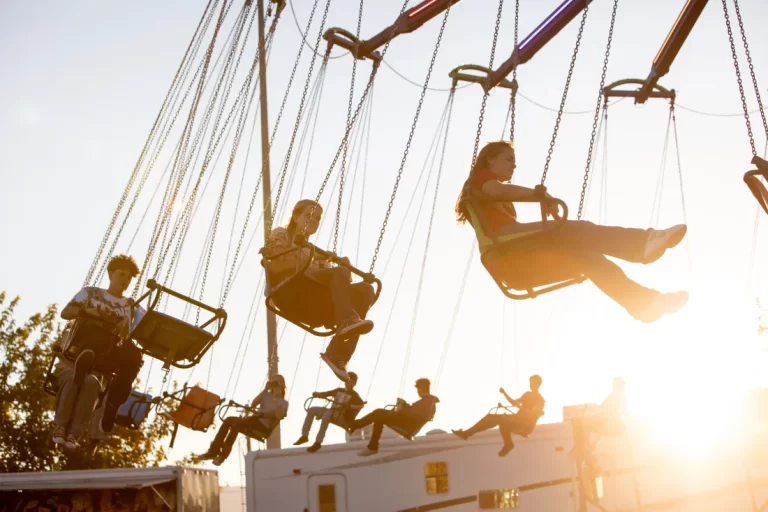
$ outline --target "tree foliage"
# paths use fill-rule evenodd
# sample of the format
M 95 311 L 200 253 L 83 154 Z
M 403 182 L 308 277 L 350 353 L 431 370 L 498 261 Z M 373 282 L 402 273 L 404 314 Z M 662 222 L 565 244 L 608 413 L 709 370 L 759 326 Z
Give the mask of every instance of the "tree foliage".
M 170 426 L 165 419 L 157 416 L 153 422 L 146 421 L 138 431 L 116 426 L 108 439 L 100 441 L 95 450 L 62 451 L 55 448 L 50 440 L 55 398 L 46 393 L 43 387 L 56 342 L 61 333 L 61 326 L 57 318 L 57 307 L 51 304 L 45 312 L 33 315 L 21 325 L 17 325 L 14 314 L 19 302 L 18 297 L 7 303 L 5 293 L 0 291 L 0 434 L 0 472 L 41 471 L 76 469 L 157 466 L 167 458 L 161 442 L 170 432 Z

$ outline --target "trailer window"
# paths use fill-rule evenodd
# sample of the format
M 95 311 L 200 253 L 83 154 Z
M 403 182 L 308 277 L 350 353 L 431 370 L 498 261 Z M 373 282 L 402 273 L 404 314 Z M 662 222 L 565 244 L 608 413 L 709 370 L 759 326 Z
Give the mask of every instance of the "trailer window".
M 427 494 L 444 494 L 449 492 L 448 477 L 447 463 L 443 462 L 434 462 L 425 464 L 426 490 Z
M 478 497 L 479 509 L 513 509 L 519 507 L 519 489 L 503 489 L 501 490 L 484 490 L 479 492 Z
M 336 512 L 336 506 L 335 485 L 331 484 L 318 485 L 318 492 L 319 512 Z

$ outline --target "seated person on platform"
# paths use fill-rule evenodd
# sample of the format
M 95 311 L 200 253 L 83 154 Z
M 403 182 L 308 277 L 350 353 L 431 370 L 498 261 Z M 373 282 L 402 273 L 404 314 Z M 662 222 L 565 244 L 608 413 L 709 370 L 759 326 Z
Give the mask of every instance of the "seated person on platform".
M 337 331 L 321 358 L 341 380 L 347 381 L 346 367 L 356 348 L 359 336 L 371 332 L 374 322 L 365 319 L 374 299 L 374 288 L 369 284 L 364 282 L 352 283 L 350 270 L 344 266 L 333 267 L 318 254 L 312 262 L 305 275 L 298 279 L 306 279 L 310 278 L 323 284 L 329 289 L 334 312 Z M 265 245 L 265 256 L 276 254 L 306 242 L 310 236 L 317 232 L 322 214 L 322 208 L 317 202 L 310 200 L 300 200 L 294 207 L 289 224 L 285 227 L 279 227 L 272 230 Z M 295 273 L 297 253 L 302 258 L 308 257 L 309 249 L 300 250 L 269 261 L 267 270 L 270 272 L 271 286 L 275 286 Z M 326 300 L 319 296 L 316 300 Z M 349 263 L 347 259 L 343 257 L 344 262 Z
M 600 405 L 599 414 L 592 416 L 585 416 L 573 419 L 574 439 L 574 448 L 573 455 L 578 458 L 589 458 L 592 450 L 602 436 L 613 437 L 622 436 L 626 431 L 625 421 L 627 413 L 627 400 L 625 390 L 625 383 L 622 377 L 616 377 L 613 382 L 613 390 Z M 591 439 L 591 433 L 597 434 L 597 438 L 592 444 Z
M 485 430 L 498 426 L 504 444 L 498 455 L 503 457 L 510 452 L 514 446 L 511 435 L 516 434 L 522 436 L 527 436 L 533 431 L 539 418 L 543 415 L 545 400 L 539 392 L 542 381 L 541 376 L 534 375 L 529 378 L 530 390 L 516 400 L 511 398 L 502 387 L 500 391 L 511 405 L 518 408 L 518 412 L 514 414 L 488 414 L 467 430 L 452 430 L 454 434 L 465 440 L 473 435 Z
M 353 419 L 364 405 L 364 401 L 354 389 L 358 379 L 357 374 L 349 372 L 349 378 L 344 387 L 324 392 L 314 392 L 311 397 L 318 398 L 327 398 L 333 400 L 332 407 L 310 407 L 307 411 L 300 438 L 293 444 L 297 446 L 307 442 L 312 423 L 316 418 L 322 421 L 314 444 L 307 448 L 307 452 L 314 453 L 321 448 L 328 426 L 332 420 L 341 426 L 348 426 Z
M 253 409 L 257 409 L 257 413 L 249 416 L 241 417 L 228 417 L 224 420 L 207 452 L 197 457 L 199 461 L 211 459 L 216 466 L 222 464 L 230 454 L 237 437 L 239 433 L 255 430 L 266 438 L 270 435 L 275 426 L 286 416 L 289 404 L 285 398 L 286 387 L 284 377 L 278 374 L 269 379 L 264 390 L 255 397 L 249 406 Z
M 384 426 L 397 427 L 406 431 L 412 432 L 420 428 L 434 417 L 439 399 L 430 394 L 430 381 L 424 377 L 416 381 L 415 386 L 420 399 L 410 405 L 399 397 L 394 410 L 377 409 L 350 425 L 349 431 L 352 432 L 373 423 L 373 431 L 367 448 L 359 453 L 362 457 L 378 453 L 379 442 Z
M 465 203 L 472 197 L 487 220 L 488 235 L 499 236 L 546 230 L 542 235 L 534 235 L 542 250 L 562 253 L 574 267 L 574 274 L 582 274 L 592 281 L 600 290 L 624 308 L 637 320 L 648 323 L 656 321 L 664 315 L 676 312 L 687 302 L 688 292 L 663 293 L 643 286 L 627 277 L 621 268 L 606 256 L 630 262 L 648 264 L 660 259 L 667 250 L 676 246 L 685 236 L 687 229 L 685 225 L 677 225 L 664 230 L 642 229 L 597 225 L 587 221 L 567 220 L 554 229 L 549 229 L 553 223 L 536 222 L 530 223 L 518 222 L 512 201 L 536 200 L 538 193 L 532 189 L 507 183 L 512 177 L 516 167 L 515 150 L 511 142 L 499 141 L 488 144 L 479 152 L 473 172 L 466 182 L 457 201 L 456 212 L 458 223 L 464 223 L 469 219 Z M 508 262 L 509 267 L 516 265 L 513 255 Z M 558 207 L 550 202 L 553 213 Z
M 54 423 L 53 440 L 58 444 L 65 444 L 69 447 L 75 447 L 77 438 L 82 434 L 91 417 L 100 389 L 100 383 L 91 373 L 95 364 L 114 374 L 105 402 L 100 428 L 105 434 L 112 430 L 119 407 L 128 399 L 143 362 L 142 354 L 129 339 L 119 340 L 128 335 L 132 301 L 124 295 L 133 278 L 139 274 L 139 268 L 131 256 L 119 255 L 112 258 L 108 265 L 109 287 L 105 289 L 94 287 L 87 287 L 78 292 L 62 311 L 60 316 L 65 320 L 73 320 L 79 317 L 97 319 L 112 331 L 107 331 L 93 324 L 80 324 L 77 334 L 76 360 L 74 364 L 61 357 L 58 367 L 61 371 Z M 134 326 L 142 319 L 145 310 L 137 306 L 134 310 Z

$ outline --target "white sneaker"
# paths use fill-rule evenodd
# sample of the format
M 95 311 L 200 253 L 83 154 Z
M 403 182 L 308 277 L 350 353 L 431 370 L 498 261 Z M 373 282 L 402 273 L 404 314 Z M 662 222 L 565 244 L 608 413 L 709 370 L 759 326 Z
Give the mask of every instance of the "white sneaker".
M 666 314 L 672 314 L 677 312 L 687 303 L 688 297 L 688 292 L 680 291 L 681 292 L 661 293 L 637 316 L 637 320 L 646 323 L 652 323 L 656 321 Z
M 374 323 L 370 320 L 365 320 L 357 318 L 343 325 L 339 326 L 336 336 L 337 337 L 345 340 L 355 335 L 363 335 L 368 333 L 374 328 Z
M 52 432 L 52 440 L 55 444 L 62 445 L 66 445 L 66 431 L 65 427 L 58 425 L 54 425 Z
M 666 250 L 674 247 L 681 242 L 687 232 L 687 226 L 683 223 L 664 230 L 650 230 L 648 238 L 646 242 L 643 260 L 645 264 L 654 262 L 663 256 Z
M 66 439 L 65 446 L 66 448 L 70 450 L 74 450 L 78 448 L 79 444 L 76 437 L 72 434 L 69 434 Z

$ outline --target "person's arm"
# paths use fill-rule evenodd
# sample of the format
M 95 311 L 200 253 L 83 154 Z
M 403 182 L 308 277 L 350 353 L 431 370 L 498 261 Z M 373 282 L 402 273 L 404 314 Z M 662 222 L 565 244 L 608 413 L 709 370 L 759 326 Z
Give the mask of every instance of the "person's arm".
M 277 274 L 281 274 L 286 273 L 295 269 L 297 264 L 296 259 L 300 252 L 301 263 L 305 262 L 309 252 L 305 249 L 300 250 L 294 251 L 279 257 L 271 260 L 267 263 L 269 270 Z M 267 256 L 285 251 L 291 248 L 290 236 L 288 232 L 285 228 L 275 228 L 271 232 L 265 245 L 264 251 Z
M 73 320 L 84 313 L 90 316 L 99 317 L 99 314 L 97 310 L 93 308 L 86 307 L 88 298 L 88 291 L 84 288 L 78 292 L 66 306 L 62 310 L 60 315 L 63 320 Z
M 250 408 L 254 409 L 259 406 L 263 397 L 267 392 L 266 388 L 256 396 L 252 401 L 250 405 Z
M 337 389 L 339 388 L 328 391 L 322 392 L 315 392 L 311 395 L 316 398 L 329 398 L 333 396 L 340 390 Z
M 511 405 L 515 407 L 520 407 L 520 400 L 516 400 L 509 396 L 505 390 L 504 391 L 504 387 L 499 389 L 500 392 L 505 398 L 509 403 Z
M 489 180 L 481 185 L 482 192 L 488 197 L 493 200 L 515 202 L 538 202 L 540 198 L 540 194 L 535 189 L 501 182 L 494 180 Z M 547 205 L 550 214 L 557 214 L 558 205 L 549 202 Z M 554 199 L 549 193 L 545 193 L 545 199 Z

